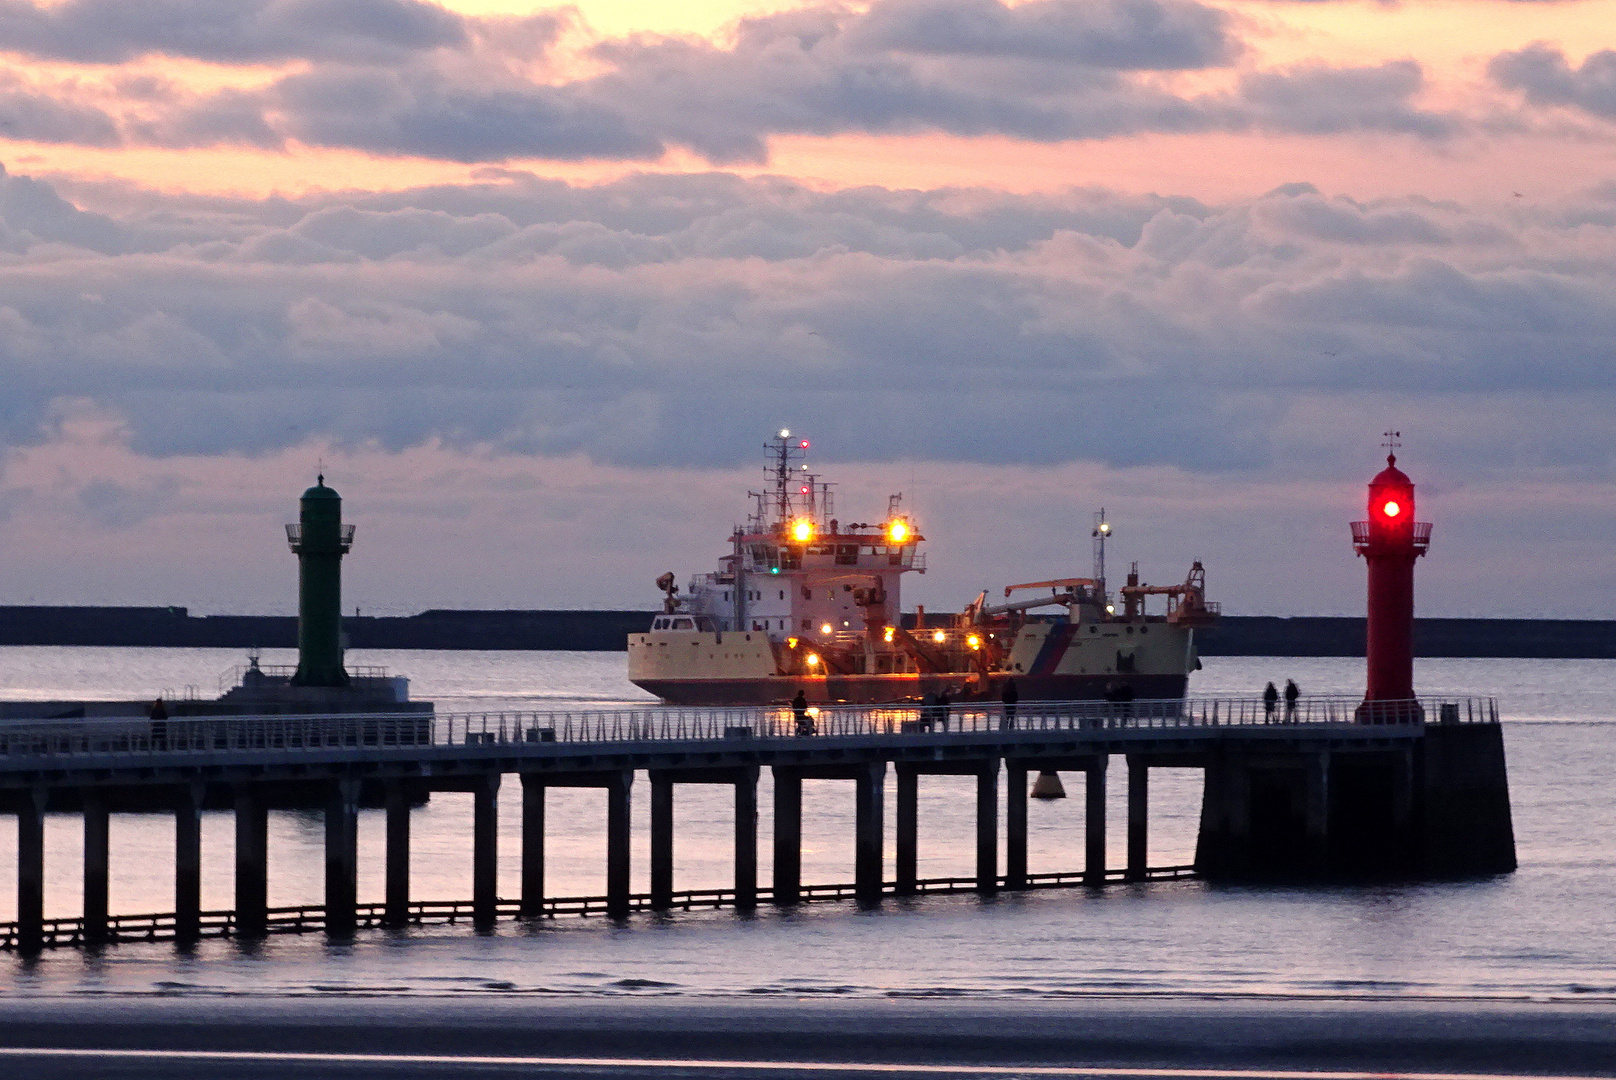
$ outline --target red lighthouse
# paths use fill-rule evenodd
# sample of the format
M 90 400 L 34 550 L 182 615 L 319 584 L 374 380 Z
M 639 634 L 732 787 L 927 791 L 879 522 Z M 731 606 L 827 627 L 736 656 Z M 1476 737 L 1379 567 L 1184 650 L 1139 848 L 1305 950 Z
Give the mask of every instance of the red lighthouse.
M 1368 564 L 1367 628 L 1367 690 L 1361 719 L 1370 722 L 1392 722 L 1414 718 L 1403 713 L 1418 711 L 1417 706 L 1374 706 L 1369 703 L 1413 702 L 1412 663 L 1413 584 L 1415 560 L 1427 552 L 1432 525 L 1415 521 L 1414 483 L 1396 467 L 1395 453 L 1388 453 L 1387 467 L 1368 484 L 1368 519 L 1351 523 L 1354 548 Z M 1398 432 L 1388 432 L 1388 448 L 1395 451 Z

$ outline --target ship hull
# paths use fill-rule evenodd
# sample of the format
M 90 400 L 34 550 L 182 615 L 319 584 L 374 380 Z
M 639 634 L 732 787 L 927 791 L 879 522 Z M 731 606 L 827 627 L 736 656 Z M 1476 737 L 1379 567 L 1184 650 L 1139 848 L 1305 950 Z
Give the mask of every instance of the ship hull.
M 635 684 L 672 704 L 697 706 L 766 705 L 788 703 L 800 688 L 812 704 L 890 704 L 919 701 L 929 694 L 947 692 L 954 702 L 999 701 L 1007 675 L 996 673 L 984 680 L 967 681 L 965 674 L 943 675 L 834 676 L 802 679 L 775 676 L 758 678 L 636 678 Z M 1021 702 L 1106 700 L 1107 696 L 1126 686 L 1136 700 L 1158 700 L 1184 697 L 1187 685 L 1186 674 L 1058 674 L 1019 674 L 1014 677 Z

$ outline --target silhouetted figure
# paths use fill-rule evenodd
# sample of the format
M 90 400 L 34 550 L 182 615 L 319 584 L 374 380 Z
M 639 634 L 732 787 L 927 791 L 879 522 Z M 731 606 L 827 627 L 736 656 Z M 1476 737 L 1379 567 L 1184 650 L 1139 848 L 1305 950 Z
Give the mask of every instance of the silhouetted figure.
M 1019 692 L 1014 680 L 1010 679 L 1005 682 L 1001 695 L 1002 710 L 1001 729 L 1014 729 L 1016 713 L 1019 700 Z
M 1272 723 L 1279 699 L 1279 691 L 1271 680 L 1266 686 L 1262 694 L 1265 716 L 1265 722 Z
M 1287 680 L 1284 695 L 1286 710 L 1286 723 L 1295 723 L 1298 700 L 1300 696 L 1299 686 L 1292 680 Z
M 795 722 L 795 735 L 800 736 L 809 736 L 814 734 L 815 728 L 815 722 L 808 712 L 808 704 L 804 690 L 799 689 L 791 703 Z
M 166 746 L 168 712 L 163 700 L 160 696 L 155 699 L 148 712 L 149 717 L 152 722 L 150 726 L 151 738 L 154 746 Z
M 949 727 L 950 710 L 952 703 L 949 693 L 945 690 L 937 695 L 936 703 L 937 717 L 941 730 L 947 731 Z

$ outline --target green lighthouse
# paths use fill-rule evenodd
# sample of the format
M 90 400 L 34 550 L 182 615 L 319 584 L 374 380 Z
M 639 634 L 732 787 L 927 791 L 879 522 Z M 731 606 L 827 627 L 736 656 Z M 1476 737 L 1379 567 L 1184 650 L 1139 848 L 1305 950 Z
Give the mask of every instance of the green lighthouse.
M 298 645 L 299 661 L 292 685 L 323 687 L 346 687 L 350 681 L 344 668 L 341 623 L 341 559 L 351 548 L 356 526 L 341 523 L 341 499 L 336 491 L 326 486 L 321 473 L 315 486 L 306 490 L 301 498 L 300 523 L 286 525 L 290 547 L 300 560 Z

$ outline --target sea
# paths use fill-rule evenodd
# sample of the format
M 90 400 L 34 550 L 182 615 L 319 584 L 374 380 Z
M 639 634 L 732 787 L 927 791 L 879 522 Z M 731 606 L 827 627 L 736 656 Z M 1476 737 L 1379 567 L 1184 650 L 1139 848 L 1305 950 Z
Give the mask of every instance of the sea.
M 79 995 L 522 995 L 585 998 L 635 997 L 952 998 L 1043 1000 L 1087 996 L 1151 996 L 1573 1001 L 1616 1001 L 1616 663 L 1591 660 L 1426 659 L 1415 664 L 1421 695 L 1496 697 L 1503 718 L 1520 870 L 1509 875 L 1457 882 L 1337 886 L 1235 887 L 1188 880 L 1003 894 L 925 896 L 861 910 L 847 902 L 634 916 L 624 922 L 572 915 L 480 933 L 463 924 L 370 932 L 337 944 L 320 935 L 278 936 L 248 947 L 211 939 L 188 951 L 163 942 L 117 944 L 94 954 L 59 948 L 33 960 L 0 955 L 0 996 Z M 624 653 L 353 651 L 349 663 L 385 665 L 442 712 L 616 708 L 651 700 L 626 681 Z M 218 676 L 244 659 L 228 649 L 0 647 L 0 698 L 123 698 L 215 692 Z M 117 814 L 112 821 L 111 909 L 116 913 L 172 911 L 172 819 L 164 814 Z M 599 895 L 605 888 L 605 803 L 600 791 L 556 789 L 549 794 L 547 873 L 553 895 Z M 470 898 L 471 796 L 438 793 L 414 814 L 412 895 L 419 900 Z M 1362 694 L 1363 662 L 1336 658 L 1209 657 L 1191 680 L 1192 695 L 1250 695 L 1290 677 L 1309 694 Z M 680 786 L 676 798 L 675 888 L 717 888 L 731 883 L 732 804 L 725 787 Z M 974 779 L 924 776 L 920 783 L 920 875 L 965 877 L 974 871 Z M 804 882 L 852 881 L 854 792 L 846 781 L 806 781 L 803 796 Z M 321 901 L 323 825 L 319 813 L 270 814 L 270 904 Z M 1152 866 L 1191 862 L 1199 807 L 1199 771 L 1153 770 L 1149 845 Z M 1080 869 L 1084 831 L 1081 775 L 1064 776 L 1068 798 L 1031 804 L 1030 867 L 1035 872 Z M 80 913 L 80 819 L 53 813 L 46 821 L 46 916 Z M 232 819 L 228 813 L 204 815 L 204 908 L 228 908 L 232 899 Z M 520 786 L 509 783 L 500 797 L 500 894 L 516 896 L 520 859 Z M 383 820 L 380 811 L 360 812 L 360 899 L 382 897 Z M 634 792 L 635 889 L 647 889 L 647 794 Z M 1124 784 L 1110 784 L 1110 863 L 1123 862 Z M 766 769 L 760 800 L 760 881 L 769 880 L 770 802 Z M 15 830 L 0 821 L 0 883 L 15 880 Z M 14 889 L 0 886 L 0 920 L 14 916 Z M 292 662 L 292 655 L 268 651 L 264 663 Z

